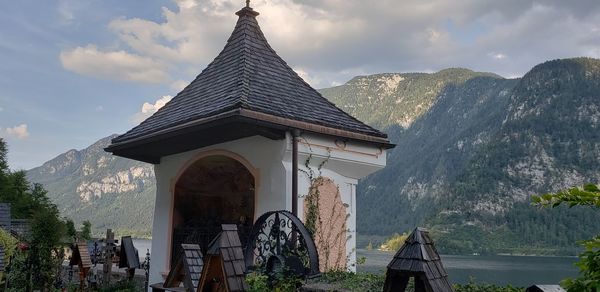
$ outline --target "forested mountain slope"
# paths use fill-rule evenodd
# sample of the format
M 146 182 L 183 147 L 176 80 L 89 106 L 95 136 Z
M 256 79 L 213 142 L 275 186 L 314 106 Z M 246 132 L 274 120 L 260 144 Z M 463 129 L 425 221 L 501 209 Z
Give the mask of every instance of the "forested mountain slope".
M 358 236 L 387 235 L 409 231 L 416 226 L 427 226 L 433 230 L 439 247 L 445 253 L 575 253 L 576 241 L 600 232 L 600 214 L 585 208 L 544 210 L 531 206 L 529 196 L 590 182 L 599 183 L 600 177 L 600 60 L 584 58 L 551 61 L 538 65 L 520 79 L 506 79 L 494 74 L 455 68 L 433 73 L 389 73 L 355 77 L 344 85 L 320 90 L 323 95 L 351 114 L 387 132 L 396 148 L 390 151 L 386 168 L 360 181 L 357 192 Z M 63 214 L 78 221 L 90 219 L 96 229 L 108 227 L 134 234 L 150 234 L 155 188 L 152 165 L 112 156 L 102 150 L 113 137 L 108 137 L 81 151 L 71 150 L 27 173 L 31 181 L 43 183 Z
M 131 234 L 139 236 L 150 236 L 155 194 L 155 183 L 152 165 L 114 156 L 103 150 L 116 135 L 113 135 L 102 139 L 85 149 L 81 150 L 70 150 L 45 163 L 41 166 L 28 171 L 27 176 L 32 182 L 42 183 L 48 191 L 48 195 L 59 208 L 62 215 L 74 219 L 77 223 L 87 219 L 92 222 L 95 230 L 99 232 L 106 228 L 112 228 L 122 234 Z
M 506 79 L 496 76 L 475 76 L 463 82 L 449 82 L 435 98 L 430 108 L 408 125 L 393 124 L 386 129 L 397 146 L 388 156 L 388 166 L 383 170 L 361 181 L 358 192 L 359 232 L 363 234 L 388 234 L 409 230 L 416 225 L 425 225 L 434 229 L 438 235 L 441 249 L 450 252 L 572 253 L 575 241 L 600 232 L 600 214 L 584 209 L 540 210 L 530 205 L 529 196 L 589 182 L 598 183 L 599 178 L 600 144 L 598 128 L 600 119 L 600 60 L 579 58 L 551 61 L 537 66 L 521 79 Z M 353 114 L 368 114 L 369 108 L 362 109 L 342 106 Z M 344 104 L 344 99 L 336 99 L 337 104 Z M 349 99 L 348 104 L 355 104 L 355 100 Z M 409 108 L 407 112 L 419 112 Z

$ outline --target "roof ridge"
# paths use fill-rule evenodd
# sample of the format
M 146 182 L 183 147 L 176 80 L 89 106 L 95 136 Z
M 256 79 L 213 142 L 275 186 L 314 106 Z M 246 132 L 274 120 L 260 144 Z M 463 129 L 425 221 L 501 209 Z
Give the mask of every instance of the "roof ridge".
M 222 50 L 214 60 L 207 65 L 195 79 L 162 108 L 137 126 L 112 140 L 112 144 L 119 143 L 125 144 L 146 137 L 166 133 L 170 128 L 175 129 L 200 124 L 191 121 L 208 121 L 207 117 L 216 117 L 225 111 L 246 109 L 279 117 L 285 119 L 347 131 L 356 132 L 372 137 L 387 138 L 386 134 L 362 122 L 338 107 L 311 86 L 279 56 L 267 40 L 256 18 L 259 13 L 247 6 L 235 14 L 239 16 L 233 32 Z
M 366 126 L 374 131 L 379 132 L 379 130 L 374 128 L 359 120 L 336 105 L 328 99 L 323 96 L 319 91 L 315 89 L 307 82 L 301 77 L 298 74 L 285 60 L 278 55 L 276 51 L 272 48 L 261 29 L 257 21 L 256 25 L 258 29 L 258 35 L 262 40 L 266 46 L 269 51 L 275 56 L 277 61 L 279 62 L 290 71 L 293 72 L 295 78 L 296 78 L 309 88 L 312 91 L 340 112 L 355 121 Z M 383 135 L 386 139 L 388 135 L 382 132 Z
M 240 99 L 237 103 L 243 108 L 248 108 L 248 98 L 250 94 L 250 79 L 248 67 L 249 63 L 247 54 L 250 54 L 249 35 L 247 31 L 250 29 L 249 24 L 245 23 L 240 24 L 244 25 L 243 30 L 244 36 L 243 34 L 242 44 L 241 59 L 242 73 L 240 77 L 241 89 L 240 95 Z M 247 14 L 240 14 L 240 21 L 242 21 L 242 17 L 255 17 Z

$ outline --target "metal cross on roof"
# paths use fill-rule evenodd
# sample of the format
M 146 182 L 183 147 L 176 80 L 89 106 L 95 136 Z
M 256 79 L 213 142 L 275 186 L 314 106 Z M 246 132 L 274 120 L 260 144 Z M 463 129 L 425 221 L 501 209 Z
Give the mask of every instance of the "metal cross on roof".
M 250 0 L 246 0 L 246 7 L 250 7 Z

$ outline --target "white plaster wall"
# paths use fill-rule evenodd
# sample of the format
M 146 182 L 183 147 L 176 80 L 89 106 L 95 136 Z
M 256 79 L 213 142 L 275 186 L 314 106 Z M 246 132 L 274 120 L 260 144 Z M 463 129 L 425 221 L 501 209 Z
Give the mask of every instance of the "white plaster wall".
M 330 178 L 338 186 L 343 203 L 348 205 L 347 211 L 349 215 L 346 224 L 349 238 L 346 244 L 346 250 L 348 261 L 348 268 L 351 272 L 356 270 L 356 186 L 359 179 L 386 166 L 386 151 L 369 145 L 353 142 L 342 143 L 332 138 L 317 135 L 305 134 L 300 137 L 299 150 L 299 168 L 308 172 L 305 162 L 309 159 L 309 166 L 317 176 L 321 175 Z M 299 172 L 299 190 L 298 215 L 303 220 L 304 211 L 304 198 L 308 193 L 311 183 L 309 178 L 305 173 Z M 325 161 L 320 171 L 318 166 Z M 291 145 L 287 151 L 291 151 Z
M 256 195 L 255 218 L 268 211 L 287 209 L 291 208 L 291 194 L 288 186 L 292 184 L 290 168 L 285 161 L 291 159 L 283 157 L 287 154 L 286 147 L 286 140 L 277 141 L 258 136 L 255 136 L 238 140 L 215 145 L 179 154 L 163 157 L 160 164 L 155 165 L 155 172 L 157 183 L 157 190 L 153 223 L 152 244 L 152 260 L 150 272 L 150 283 L 163 282 L 163 275 L 168 274 L 169 267 L 171 236 L 171 211 L 173 204 L 173 189 L 178 175 L 193 161 L 210 151 L 221 150 L 232 152 L 246 159 L 256 171 Z
M 256 171 L 256 195 L 255 218 L 268 211 L 279 210 L 291 210 L 291 176 L 292 172 L 291 153 L 291 136 L 288 134 L 285 140 L 278 141 L 256 136 L 211 146 L 162 158 L 160 164 L 155 165 L 155 172 L 157 183 L 157 190 L 153 223 L 152 258 L 150 273 L 150 283 L 162 282 L 169 269 L 171 234 L 171 211 L 173 204 L 173 190 L 177 177 L 187 165 L 208 151 L 223 150 L 232 152 L 246 159 Z M 355 271 L 356 253 L 356 196 L 355 192 L 357 180 L 384 167 L 386 155 L 385 151 L 369 145 L 351 142 L 343 143 L 324 136 L 305 134 L 301 136 L 299 147 L 299 167 L 306 170 L 304 163 L 311 154 L 310 167 L 316 170 L 321 161 L 327 160 L 320 173 L 332 180 L 339 186 L 342 202 L 349 205 L 347 210 L 350 214 L 347 223 L 350 237 L 346 246 L 350 270 Z M 302 197 L 307 194 L 310 182 L 306 175 L 299 173 L 299 198 L 298 202 L 299 216 L 302 220 L 304 202 Z

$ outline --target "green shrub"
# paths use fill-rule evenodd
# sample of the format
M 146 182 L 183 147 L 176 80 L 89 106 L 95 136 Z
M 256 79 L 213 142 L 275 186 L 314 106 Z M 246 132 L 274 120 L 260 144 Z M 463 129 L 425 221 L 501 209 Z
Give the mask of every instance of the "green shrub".
M 381 250 L 388 251 L 398 251 L 402 246 L 405 242 L 408 237 L 409 234 L 405 233 L 401 234 L 396 233 L 385 241 L 380 247 Z
M 135 292 L 140 290 L 134 281 L 124 280 L 122 280 L 117 282 L 106 287 L 104 287 L 99 290 L 101 292 Z
M 355 273 L 344 271 L 331 271 L 322 274 L 320 281 L 326 283 L 339 285 L 341 288 L 350 290 L 351 291 L 382 291 L 385 280 L 385 275 L 376 274 L 370 273 Z
M 255 292 L 268 291 L 270 290 L 268 286 L 268 277 L 265 275 L 261 273 L 255 272 L 253 272 L 247 275 L 246 276 L 246 281 L 250 288 L 249 292 Z
M 525 290 L 524 288 L 520 288 L 514 287 L 510 285 L 505 286 L 501 286 L 490 284 L 480 284 L 476 283 L 472 280 L 470 280 L 469 283 L 463 285 L 459 284 L 456 284 L 453 286 L 454 292 L 521 292 Z

